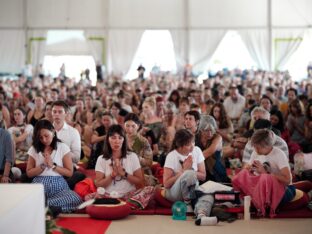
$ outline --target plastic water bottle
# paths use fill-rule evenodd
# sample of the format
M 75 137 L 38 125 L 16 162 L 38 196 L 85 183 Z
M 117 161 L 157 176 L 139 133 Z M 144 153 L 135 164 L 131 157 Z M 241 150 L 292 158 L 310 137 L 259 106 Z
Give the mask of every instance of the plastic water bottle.
M 178 201 L 174 203 L 172 207 L 172 219 L 175 220 L 186 220 L 186 217 L 187 207 L 185 203 L 181 201 Z
M 250 213 L 251 197 L 249 196 L 244 196 L 244 220 L 249 221 L 250 219 Z
M 304 158 L 304 154 L 302 152 L 298 152 L 294 157 L 294 173 L 297 175 L 301 176 L 302 171 L 304 171 L 304 163 L 305 165 Z
M 96 198 L 103 198 L 105 194 L 105 188 L 101 187 L 98 187 L 97 189 Z

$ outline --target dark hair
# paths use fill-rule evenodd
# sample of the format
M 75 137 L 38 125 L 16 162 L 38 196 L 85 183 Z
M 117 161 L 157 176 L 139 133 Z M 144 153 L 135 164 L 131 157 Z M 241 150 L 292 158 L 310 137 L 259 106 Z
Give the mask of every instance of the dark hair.
M 230 124 L 229 125 L 229 120 L 227 115 L 223 104 L 221 103 L 215 103 L 211 109 L 210 114 L 213 118 L 215 118 L 213 114 L 213 110 L 217 107 L 221 108 L 220 109 L 220 116 L 219 125 L 219 129 L 224 129 L 228 128 Z
M 195 121 L 199 121 L 200 119 L 200 113 L 199 112 L 195 110 L 190 110 L 192 111 L 188 111 L 184 114 L 184 118 L 187 114 L 188 115 L 194 116 L 195 120 Z
M 110 107 L 110 110 L 113 106 L 116 107 L 120 110 L 122 108 L 120 103 L 116 102 L 113 102 Z
M 51 91 L 56 92 L 58 94 L 59 94 L 59 90 L 55 88 L 52 88 Z
M 65 112 L 68 112 L 69 109 L 69 105 L 63 100 L 56 100 L 58 101 L 54 101 L 52 104 L 52 108 L 55 106 L 62 106 L 64 108 Z
M 2 94 L 4 98 L 5 101 L 7 97 L 6 93 L 2 88 L 1 86 L 0 93 L 1 94 Z
M 186 145 L 193 141 L 194 137 L 194 136 L 189 130 L 185 129 L 181 129 L 177 131 L 174 137 L 172 145 L 171 150 L 174 150 L 178 148 Z
M 13 112 L 16 110 L 20 110 L 23 114 L 26 118 L 26 112 L 24 108 L 20 107 L 16 107 Z
M 300 94 L 298 97 L 299 100 L 302 101 L 308 100 L 308 96 L 305 94 Z
M 249 99 L 248 102 L 248 104 L 252 106 L 256 104 L 256 100 L 254 99 Z
M 304 114 L 301 107 L 300 101 L 298 99 L 294 99 L 296 100 L 291 101 L 289 105 L 289 111 L 292 115 L 297 116 L 295 115 L 299 116 Z M 294 107 L 298 110 L 295 113 L 292 111 L 291 107 Z
M 266 119 L 259 119 L 255 121 L 254 126 L 254 130 L 265 129 L 270 129 L 270 130 L 272 129 L 272 125 L 270 121 Z
M 310 113 L 310 109 L 312 105 L 312 103 L 309 103 L 306 109 L 306 114 L 305 112 L 307 120 L 311 121 L 312 119 L 312 117 Z
M 282 112 L 276 109 L 273 109 L 270 113 L 271 116 L 273 116 L 273 115 L 277 117 L 279 120 L 277 124 L 276 125 L 272 125 L 273 127 L 277 129 L 281 132 L 283 132 L 285 127 L 284 120 L 284 118 Z
M 262 97 L 260 99 L 260 104 L 263 99 L 268 99 L 271 105 L 273 105 L 273 102 L 270 97 L 266 95 L 262 95 Z
M 188 97 L 181 97 L 179 100 L 179 105 L 182 103 L 186 103 L 187 105 L 191 105 L 190 104 Z
M 298 91 L 297 90 L 293 88 L 289 88 L 288 90 L 287 88 L 286 95 L 288 95 L 289 91 L 293 91 L 295 94 L 296 97 L 298 95 Z
M 114 119 L 113 115 L 108 111 L 106 111 L 99 113 L 100 118 L 101 117 L 106 116 L 108 116 L 112 119 Z
M 23 123 L 26 123 L 27 121 L 27 116 L 26 112 L 24 108 L 19 106 L 19 107 L 14 108 L 13 114 L 16 110 L 20 110 L 18 111 L 22 112 L 23 116 L 24 116 L 23 119 Z M 14 121 L 16 124 L 15 118 Z
M 129 113 L 128 111 L 122 108 L 119 110 L 119 111 L 118 115 L 124 117 Z
M 270 86 L 266 88 L 266 91 L 268 91 L 272 93 L 274 93 L 274 88 Z
M 139 118 L 136 114 L 132 113 L 128 113 L 125 117 L 124 122 L 131 121 L 135 122 L 138 126 L 141 126 L 142 124 Z
M 168 100 L 169 101 L 173 102 L 176 106 L 177 108 L 179 105 L 180 95 L 178 90 L 173 90 L 170 94 Z M 176 96 L 177 97 L 175 101 L 173 98 L 173 96 Z
M 54 151 L 57 147 L 57 142 L 61 142 L 60 141 L 57 137 L 53 124 L 48 120 L 42 119 L 37 122 L 34 128 L 33 139 L 33 146 L 37 152 L 38 153 L 43 151 L 45 147 L 43 143 L 40 140 L 40 132 L 42 129 L 46 129 L 54 133 L 53 139 L 50 146 L 51 146 Z
M 191 109 L 195 109 L 200 108 L 199 104 L 196 103 L 192 103 L 190 106 Z
M 106 135 L 103 151 L 103 158 L 108 159 L 112 158 L 112 149 L 109 143 L 109 137 L 114 136 L 112 135 L 117 134 L 123 137 L 124 139 L 121 150 L 121 158 L 126 158 L 127 152 L 127 140 L 126 135 L 124 130 L 120 125 L 116 124 L 110 126 Z
M 49 101 L 47 102 L 46 102 L 44 110 L 45 108 L 45 111 L 47 106 L 51 106 L 52 108 L 53 102 L 54 101 Z
M 125 98 L 125 94 L 123 90 L 120 90 L 118 94 L 117 93 L 117 97 L 122 99 Z

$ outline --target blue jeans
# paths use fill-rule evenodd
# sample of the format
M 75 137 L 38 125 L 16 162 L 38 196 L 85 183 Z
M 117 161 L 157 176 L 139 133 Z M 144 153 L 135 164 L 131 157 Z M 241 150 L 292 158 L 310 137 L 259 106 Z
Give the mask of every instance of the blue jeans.
M 286 188 L 285 194 L 284 195 L 279 205 L 283 205 L 288 202 L 289 202 L 295 197 L 296 193 L 296 189 L 294 185 L 288 185 Z

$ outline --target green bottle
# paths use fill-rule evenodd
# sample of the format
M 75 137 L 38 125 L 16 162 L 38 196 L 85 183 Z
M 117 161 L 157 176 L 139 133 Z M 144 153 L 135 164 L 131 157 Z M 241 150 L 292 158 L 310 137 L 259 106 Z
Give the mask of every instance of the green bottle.
M 181 201 L 178 201 L 174 203 L 172 207 L 172 219 L 175 220 L 186 220 L 186 217 L 187 207 L 185 203 Z

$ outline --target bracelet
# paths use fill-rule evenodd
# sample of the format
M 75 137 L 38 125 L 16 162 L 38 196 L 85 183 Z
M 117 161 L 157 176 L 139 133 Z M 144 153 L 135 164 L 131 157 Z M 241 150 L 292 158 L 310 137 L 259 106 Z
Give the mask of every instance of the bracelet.
M 128 174 L 125 170 L 125 175 L 123 177 L 127 179 L 128 178 Z
M 4 175 L 3 173 L 2 177 L 6 177 L 9 178 L 9 176 L 8 175 Z
M 110 176 L 113 180 L 115 177 L 116 176 L 112 176 L 113 173 L 111 173 Z

